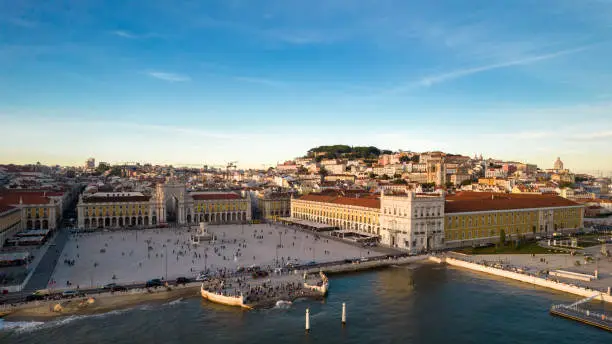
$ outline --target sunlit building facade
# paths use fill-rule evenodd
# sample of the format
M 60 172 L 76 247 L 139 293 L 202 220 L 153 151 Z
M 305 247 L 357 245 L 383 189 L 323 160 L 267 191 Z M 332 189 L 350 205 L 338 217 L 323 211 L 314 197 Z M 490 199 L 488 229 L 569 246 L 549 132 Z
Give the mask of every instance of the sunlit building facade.
M 509 240 L 523 236 L 530 237 L 537 235 L 549 235 L 557 231 L 576 230 L 583 227 L 583 214 L 584 206 L 558 196 L 530 194 L 512 194 L 464 192 L 448 196 L 445 203 L 445 238 L 447 247 L 454 247 L 469 246 L 499 242 L 501 233 Z

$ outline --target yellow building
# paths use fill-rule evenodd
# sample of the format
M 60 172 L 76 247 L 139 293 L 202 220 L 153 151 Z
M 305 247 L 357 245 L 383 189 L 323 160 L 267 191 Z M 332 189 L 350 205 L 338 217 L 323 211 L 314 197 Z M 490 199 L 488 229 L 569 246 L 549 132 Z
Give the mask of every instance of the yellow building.
M 300 220 L 306 220 L 345 230 L 351 230 L 379 236 L 381 244 L 417 252 L 448 247 L 458 247 L 498 242 L 502 231 L 508 240 L 522 236 L 549 235 L 558 231 L 576 230 L 583 227 L 583 210 L 584 206 L 558 196 L 530 194 L 510 194 L 475 192 L 463 192 L 445 197 L 437 194 L 416 194 L 410 192 L 406 195 L 371 195 L 359 198 L 320 194 L 310 194 L 297 199 L 291 199 L 291 217 Z
M 107 193 L 101 191 L 90 196 L 81 197 L 77 205 L 78 215 L 78 226 L 81 228 L 111 228 L 132 227 L 156 225 L 158 222 L 158 208 L 154 199 L 139 192 Z
M 20 229 L 56 229 L 61 216 L 60 200 L 46 195 L 46 192 L 14 191 L 4 193 L 0 194 L 0 205 L 11 206 L 20 209 L 21 222 Z
M 289 217 L 291 214 L 291 193 L 286 193 L 274 192 L 272 193 L 266 193 L 258 195 L 257 199 L 258 205 L 262 218 L 267 219 L 271 219 L 281 217 Z
M 557 231 L 572 229 L 577 229 L 583 226 L 583 206 L 558 196 L 529 194 L 500 194 L 464 192 L 446 197 L 445 206 L 445 238 L 447 247 L 453 247 L 470 246 L 474 244 L 495 243 L 499 241 L 501 231 L 508 239 L 522 236 L 549 235 Z
M 250 197 L 242 198 L 238 194 L 231 192 L 193 192 L 187 194 L 183 208 L 180 212 L 186 214 L 185 218 L 186 224 L 197 224 L 201 222 L 207 222 L 219 224 L 222 223 L 242 223 L 251 220 Z
M 291 200 L 291 217 L 295 219 L 306 220 L 329 225 L 339 229 L 356 231 L 376 235 L 380 235 L 380 224 L 379 220 L 380 212 L 380 200 L 374 197 L 352 198 L 334 195 L 310 194 Z
M 15 207 L 4 205 L 0 205 L 0 248 L 5 244 L 6 240 L 11 237 L 15 234 L 20 230 L 21 222 L 21 213 L 19 209 Z

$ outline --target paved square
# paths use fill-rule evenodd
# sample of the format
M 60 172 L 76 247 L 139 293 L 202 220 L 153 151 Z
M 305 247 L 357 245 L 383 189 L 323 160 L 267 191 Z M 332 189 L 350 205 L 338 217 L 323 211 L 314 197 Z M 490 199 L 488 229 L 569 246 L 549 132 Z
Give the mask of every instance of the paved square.
M 52 277 L 56 281 L 55 288 L 66 288 L 68 280 L 73 286 L 87 287 L 98 286 L 113 282 L 120 283 L 141 282 L 154 278 L 166 277 L 166 265 L 168 280 L 181 276 L 194 276 L 206 266 L 210 269 L 247 267 L 253 264 L 263 266 L 275 266 L 278 245 L 282 243 L 282 247 L 278 249 L 278 259 L 282 265 L 289 260 L 297 259 L 302 264 L 310 261 L 323 262 L 381 254 L 370 248 L 362 248 L 346 243 L 324 238 L 317 240 L 313 234 L 284 227 L 277 227 L 264 224 L 256 225 L 230 225 L 208 226 L 208 232 L 215 234 L 217 238 L 215 242 L 205 243 L 196 246 L 190 245 L 190 238 L 194 231 L 170 228 L 160 229 L 101 232 L 72 236 L 65 246 Z

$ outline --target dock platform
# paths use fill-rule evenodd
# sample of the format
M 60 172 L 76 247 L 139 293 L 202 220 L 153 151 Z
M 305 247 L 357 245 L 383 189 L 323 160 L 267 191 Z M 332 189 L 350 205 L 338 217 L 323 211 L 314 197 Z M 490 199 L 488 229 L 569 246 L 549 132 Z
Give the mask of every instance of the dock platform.
M 587 324 L 605 330 L 612 332 L 612 317 L 604 314 L 598 313 L 592 311 L 581 309 L 577 307 L 572 307 L 564 305 L 553 305 L 550 310 L 550 313 L 553 315 L 562 317 Z

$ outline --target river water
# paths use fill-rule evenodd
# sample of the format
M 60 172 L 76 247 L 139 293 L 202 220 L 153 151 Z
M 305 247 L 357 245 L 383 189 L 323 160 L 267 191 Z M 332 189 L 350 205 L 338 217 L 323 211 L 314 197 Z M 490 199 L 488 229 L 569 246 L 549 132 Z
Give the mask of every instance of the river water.
M 463 270 L 430 264 L 399 267 L 378 271 L 332 277 L 329 297 L 324 301 L 297 301 L 290 308 L 246 311 L 215 305 L 198 298 L 181 300 L 164 304 L 151 304 L 101 315 L 70 317 L 45 323 L 31 322 L 6 322 L 0 325 L 0 343 L 188 343 L 449 343 L 612 343 L 612 333 L 549 315 L 548 310 L 551 304 L 573 302 L 576 297 Z M 311 332 L 304 334 L 304 313 L 308 306 L 311 316 Z M 343 328 L 340 321 L 342 301 L 347 303 L 347 325 Z

